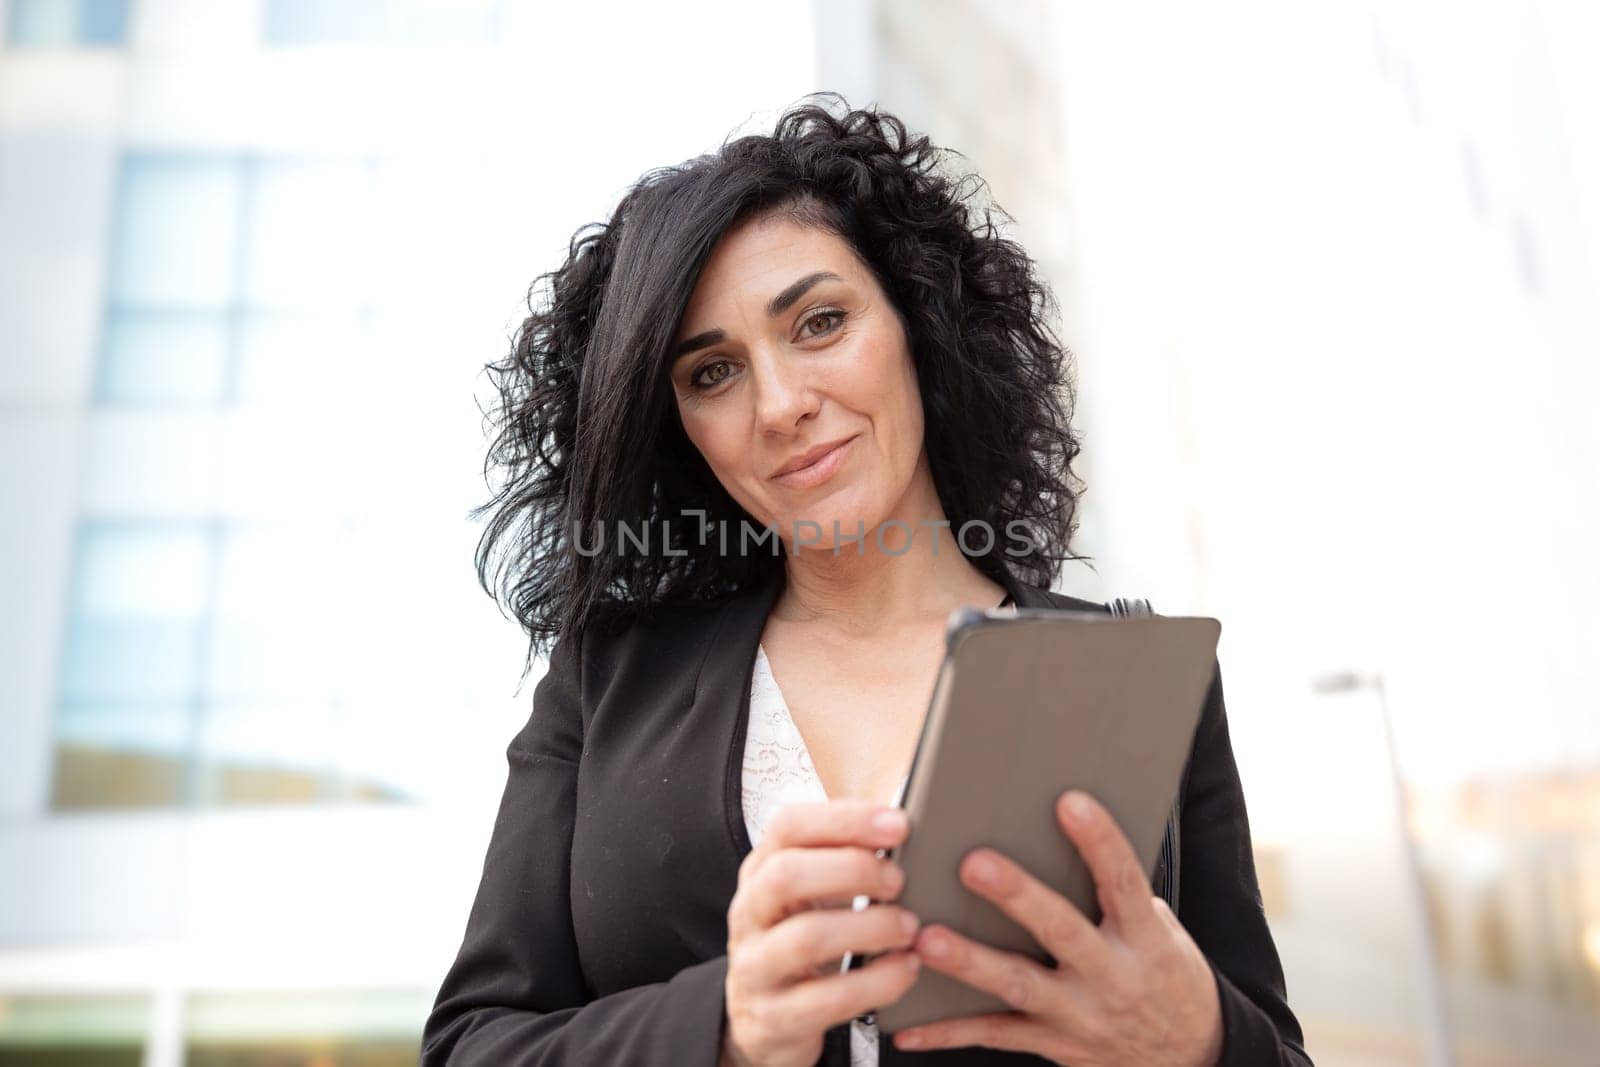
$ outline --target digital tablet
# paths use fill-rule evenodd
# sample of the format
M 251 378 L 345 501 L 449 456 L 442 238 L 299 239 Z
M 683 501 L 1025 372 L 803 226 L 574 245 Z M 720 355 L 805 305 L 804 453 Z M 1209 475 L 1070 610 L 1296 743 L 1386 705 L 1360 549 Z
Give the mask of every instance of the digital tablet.
M 888 854 L 907 874 L 899 902 L 926 923 L 942 923 L 975 940 L 1051 965 L 1051 957 L 1028 932 L 959 881 L 961 858 L 978 846 L 989 846 L 1011 858 L 1098 922 L 1101 916 L 1092 876 L 1055 818 L 1056 799 L 1067 789 L 1084 789 L 1103 804 L 1127 836 L 1148 875 L 1153 875 L 1165 827 L 1215 668 L 1220 622 L 1208 617 L 1134 617 L 1051 609 L 964 609 L 952 614 L 945 653 L 901 801 L 911 821 L 908 838 Z M 876 1012 L 879 1031 L 886 1033 L 940 1019 L 1011 1010 L 1002 1000 L 925 966 L 904 996 Z M 842 961 L 846 969 L 866 961 L 855 955 Z

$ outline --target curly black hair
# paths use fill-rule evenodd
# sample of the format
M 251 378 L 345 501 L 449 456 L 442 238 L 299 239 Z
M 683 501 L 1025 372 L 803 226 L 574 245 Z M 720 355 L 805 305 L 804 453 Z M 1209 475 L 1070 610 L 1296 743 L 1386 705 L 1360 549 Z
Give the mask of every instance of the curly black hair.
M 996 205 L 976 202 L 986 184 L 974 175 L 946 175 L 944 150 L 878 108 L 837 111 L 813 100 L 787 109 L 770 133 L 727 140 L 714 152 L 645 173 L 623 197 L 608 222 L 580 226 L 561 267 L 535 280 L 509 356 L 486 367 L 500 396 L 484 475 L 501 468 L 502 484 L 472 517 L 493 510 L 475 556 L 481 585 L 494 596 L 497 588 L 530 638 L 529 661 L 563 633 L 644 616 L 660 604 L 710 601 L 748 587 L 783 566 L 781 555 L 720 553 L 678 516 L 695 508 L 735 528 L 750 517 L 725 491 L 682 429 L 668 381 L 670 345 L 701 270 L 722 234 L 755 214 L 776 211 L 847 240 L 875 277 L 905 324 L 925 412 L 924 442 L 939 497 L 953 529 L 976 519 L 995 529 L 1027 529 L 1027 551 L 968 553 L 975 566 L 999 583 L 1003 567 L 1030 584 L 1050 587 L 1069 551 L 1082 485 L 1071 466 L 1081 447 L 1071 423 L 1074 394 L 1070 354 L 1049 325 L 1058 305 L 1030 257 L 995 224 L 1012 219 Z M 672 530 L 672 552 L 581 552 L 572 533 L 619 527 Z

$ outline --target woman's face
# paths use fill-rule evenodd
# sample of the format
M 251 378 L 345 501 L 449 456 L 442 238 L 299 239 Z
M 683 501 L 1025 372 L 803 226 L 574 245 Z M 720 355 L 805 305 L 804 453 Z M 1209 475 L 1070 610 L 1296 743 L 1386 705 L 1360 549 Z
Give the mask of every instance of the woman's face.
M 844 239 L 777 214 L 756 217 L 724 234 L 701 273 L 676 334 L 670 377 L 683 427 L 725 489 L 758 523 L 772 524 L 786 541 L 795 536 L 797 520 L 816 522 L 821 529 L 799 526 L 799 543 L 833 546 L 836 522 L 842 551 L 853 551 L 847 541 L 891 518 L 916 519 L 898 513 L 921 467 L 924 424 L 919 391 L 903 325 L 884 292 Z M 841 441 L 848 442 L 809 469 L 785 475 L 780 473 L 817 449 Z

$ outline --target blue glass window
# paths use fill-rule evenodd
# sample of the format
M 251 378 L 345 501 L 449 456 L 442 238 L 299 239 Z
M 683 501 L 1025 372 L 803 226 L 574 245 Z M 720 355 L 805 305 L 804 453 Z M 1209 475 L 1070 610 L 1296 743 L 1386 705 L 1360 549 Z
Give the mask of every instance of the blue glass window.
M 502 11 L 500 0 L 345 0 L 339 4 L 321 0 L 266 0 L 263 11 L 263 41 L 267 46 L 286 47 L 328 44 L 405 44 L 495 42 L 499 39 Z
M 96 519 L 83 520 L 76 541 L 58 690 L 53 805 L 56 809 L 407 800 L 396 780 L 411 770 L 357 735 L 373 726 L 371 715 L 348 714 L 345 690 L 352 655 L 351 616 L 338 595 L 355 549 L 348 529 L 199 519 Z
M 126 44 L 129 0 L 11 0 L 7 10 L 6 43 L 15 48 L 77 47 L 116 47 Z
M 210 597 L 218 531 L 207 523 L 88 520 L 81 525 L 74 552 L 74 574 L 60 674 L 54 801 L 57 807 L 182 804 L 188 793 L 188 755 L 198 715 Z
M 373 297 L 376 162 L 365 158 L 288 158 L 138 151 L 126 154 L 120 166 L 95 397 L 100 405 L 183 407 L 289 399 L 355 360 L 367 337 Z

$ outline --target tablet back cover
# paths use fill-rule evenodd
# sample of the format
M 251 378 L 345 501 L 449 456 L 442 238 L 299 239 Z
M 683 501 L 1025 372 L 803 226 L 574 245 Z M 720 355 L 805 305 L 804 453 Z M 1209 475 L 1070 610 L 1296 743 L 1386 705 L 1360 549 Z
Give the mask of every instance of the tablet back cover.
M 926 923 L 941 923 L 984 943 L 1050 964 L 1051 958 L 1024 929 L 959 882 L 961 858 L 979 845 L 996 848 L 1069 899 L 1095 923 L 1101 918 L 1092 877 L 1056 820 L 1055 801 L 1068 788 L 1082 789 L 1099 799 L 1122 828 L 1149 877 L 1154 870 L 1168 814 L 1215 669 L 1220 622 L 1205 617 L 1124 617 L 1032 608 L 1005 616 L 986 614 L 952 632 L 903 800 L 912 822 L 909 838 L 891 853 L 908 875 L 899 902 Z M 925 966 L 906 995 L 876 1013 L 884 1033 L 945 1018 L 1010 1010 L 1002 1000 Z

